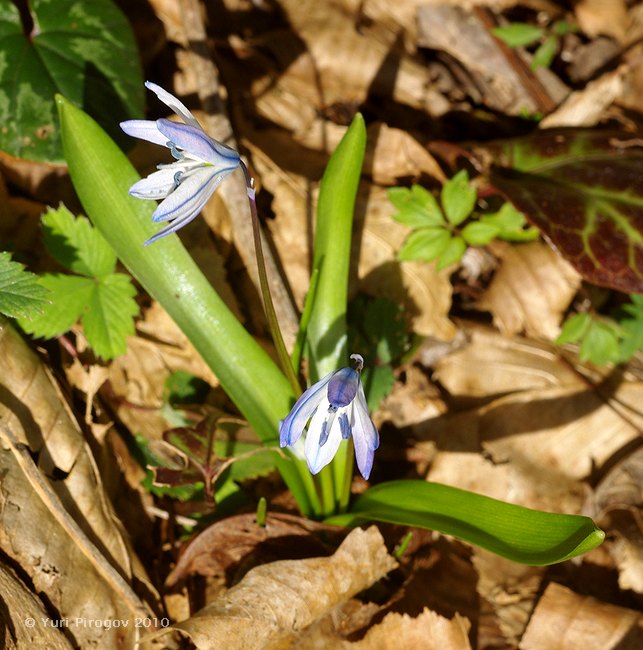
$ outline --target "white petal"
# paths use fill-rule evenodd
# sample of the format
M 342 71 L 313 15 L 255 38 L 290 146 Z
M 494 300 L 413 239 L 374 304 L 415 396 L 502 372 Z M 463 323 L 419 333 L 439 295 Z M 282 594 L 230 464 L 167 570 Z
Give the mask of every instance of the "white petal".
M 164 119 L 159 119 L 156 124 L 160 132 L 165 135 L 166 139 L 174 143 L 187 154 L 200 160 L 211 164 L 219 171 L 235 169 L 239 164 L 240 159 L 238 153 L 232 149 L 210 138 L 202 129 Z
M 183 119 L 185 123 L 200 129 L 201 127 L 194 116 L 180 100 L 153 82 L 146 81 L 145 86 L 156 94 L 158 98 L 174 112 Z
M 128 135 L 160 145 L 167 146 L 168 138 L 159 131 L 157 126 L 156 121 L 140 120 L 130 120 L 119 123 L 121 128 Z
M 331 406 L 327 399 L 324 399 L 310 422 L 306 436 L 305 445 L 305 454 L 309 470 L 312 474 L 316 474 L 325 466 L 330 463 L 335 455 L 342 440 L 339 417 L 348 407 L 344 407 L 337 410 L 336 416 L 333 420 L 327 441 L 321 447 L 319 444 L 322 432 L 324 422 L 326 422 L 329 416 L 328 409 Z
M 165 198 L 176 188 L 175 177 L 176 173 L 180 171 L 182 167 L 171 165 L 153 173 L 133 185 L 129 190 L 129 194 L 138 198 L 145 199 L 161 200 Z
M 283 421 L 280 426 L 280 447 L 290 446 L 296 443 L 299 438 L 312 414 L 326 395 L 325 388 L 335 372 L 331 372 L 319 381 L 307 389 L 298 399 L 288 415 Z
M 369 415 L 365 395 L 360 381 L 358 392 L 356 397 L 352 403 L 352 434 L 355 451 L 356 461 L 361 474 L 366 480 L 369 477 L 372 467 L 375 449 L 379 446 L 379 435 Z
M 151 217 L 154 222 L 168 221 L 178 219 L 187 219 L 186 223 L 196 217 L 228 172 L 217 173 L 213 167 L 205 167 L 194 172 L 183 181 L 176 190 L 169 194 L 157 208 Z

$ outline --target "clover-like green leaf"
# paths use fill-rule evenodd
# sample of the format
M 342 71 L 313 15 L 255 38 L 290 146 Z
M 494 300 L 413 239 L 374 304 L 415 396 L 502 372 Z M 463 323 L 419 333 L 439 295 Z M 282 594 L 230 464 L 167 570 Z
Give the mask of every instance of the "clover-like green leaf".
M 398 253 L 399 259 L 404 261 L 417 260 L 430 261 L 436 258 L 446 249 L 451 239 L 451 233 L 444 228 L 438 227 L 422 228 L 411 233 Z
M 490 243 L 500 232 L 500 228 L 496 225 L 492 223 L 480 221 L 473 221 L 467 224 L 461 231 L 461 236 L 467 244 L 474 246 L 484 246 Z
M 467 171 L 463 169 L 457 173 L 454 177 L 445 182 L 442 188 L 441 195 L 441 202 L 448 221 L 453 225 L 459 225 L 471 214 L 476 204 L 477 196 L 477 191 L 470 183 Z
M 130 27 L 125 17 L 111 0 L 32 0 L 24 3 L 32 25 L 23 25 L 18 7 L 13 2 L 5 0 L 0 3 L 0 124 L 0 148 L 14 156 L 42 161 L 61 162 L 63 158 L 54 99 L 55 92 L 62 92 L 76 105 L 82 106 L 112 133 L 118 134 L 118 121 L 141 115 L 143 108 L 143 86 L 138 54 Z
M 578 271 L 589 282 L 631 293 L 643 293 L 643 150 L 618 133 L 565 129 L 539 132 L 533 136 L 493 144 L 485 147 L 504 167 L 491 168 L 490 183 L 497 188 L 542 231 L 546 238 Z
M 400 223 L 415 228 L 445 225 L 445 219 L 435 197 L 423 187 L 418 185 L 413 185 L 410 189 L 403 187 L 395 187 L 388 190 L 389 201 L 400 211 L 394 215 L 394 219 Z
M 459 236 L 456 236 L 451 238 L 440 256 L 437 269 L 441 270 L 461 260 L 467 248 L 466 244 L 463 238 Z
M 38 282 L 38 278 L 35 274 L 28 272 L 22 264 L 11 260 L 11 255 L 7 252 L 0 252 L 0 313 L 15 318 L 23 318 L 28 320 L 40 313 L 49 301 L 49 291 Z

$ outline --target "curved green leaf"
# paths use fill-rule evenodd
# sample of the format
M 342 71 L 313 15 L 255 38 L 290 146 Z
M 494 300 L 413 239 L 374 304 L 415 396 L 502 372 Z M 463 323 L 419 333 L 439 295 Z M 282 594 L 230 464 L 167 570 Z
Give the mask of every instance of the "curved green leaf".
M 330 159 L 321 182 L 317 213 L 313 269 L 319 269 L 319 277 L 307 332 L 307 338 L 311 355 L 311 380 L 315 381 L 347 361 L 346 310 L 354 207 L 366 144 L 366 131 L 363 117 L 358 113 Z
M 138 54 L 132 32 L 126 18 L 111 0 L 32 0 L 26 4 L 33 26 L 23 25 L 19 11 L 14 2 L 0 2 L 0 124 L 0 148 L 15 156 L 35 160 L 57 162 L 62 160 L 62 151 L 58 133 L 58 121 L 52 100 L 55 93 L 60 92 L 77 105 L 82 106 L 115 136 L 120 120 L 140 115 L 144 106 L 142 76 Z
M 349 513 L 329 518 L 325 523 L 354 526 L 369 521 L 378 521 L 434 529 L 474 544 L 516 562 L 533 565 L 546 565 L 562 561 L 586 552 L 600 545 L 605 535 L 588 517 L 550 513 L 525 508 L 449 486 L 416 480 L 400 480 L 377 485 L 358 497 Z

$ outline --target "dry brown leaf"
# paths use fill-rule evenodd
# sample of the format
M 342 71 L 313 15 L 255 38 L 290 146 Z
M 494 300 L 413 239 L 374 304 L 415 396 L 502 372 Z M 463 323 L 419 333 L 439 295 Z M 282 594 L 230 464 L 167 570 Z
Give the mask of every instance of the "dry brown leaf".
M 544 510 L 571 513 L 581 513 L 587 496 L 587 488 L 582 482 L 542 465 L 527 462 L 520 458 L 515 458 L 509 463 L 495 464 L 478 453 L 455 451 L 439 451 L 433 457 L 427 480 L 442 483 L 527 507 Z M 424 443 L 419 443 L 421 448 Z
M 475 101 L 511 115 L 519 115 L 525 112 L 533 112 L 542 108 L 516 68 L 508 59 L 503 46 L 493 37 L 484 21 L 475 11 L 443 3 L 432 3 L 420 8 L 418 12 L 418 45 L 445 52 L 459 63 L 465 73 L 465 78 L 461 77 L 461 82 L 467 93 Z M 541 69 L 533 73 L 545 88 L 554 104 L 559 104 L 569 91 L 560 80 L 547 69 Z
M 92 421 L 91 413 L 92 409 L 92 403 L 94 398 L 103 384 L 109 378 L 109 371 L 105 366 L 93 365 L 85 368 L 78 358 L 74 358 L 70 366 L 65 368 L 65 373 L 70 384 L 81 391 L 85 396 L 85 413 L 84 420 L 86 424 L 91 425 Z
M 218 385 L 218 380 L 179 328 L 160 305 L 155 302 L 143 314 L 143 318 L 136 322 L 139 335 L 129 339 L 127 352 L 113 361 L 109 367 L 110 392 L 102 392 L 103 398 L 112 403 L 120 419 L 130 431 L 141 432 L 147 439 L 159 439 L 168 425 L 159 410 L 163 401 L 164 382 L 171 373 L 180 370 L 192 373 L 213 386 Z
M 519 647 L 523 650 L 584 650 L 591 648 L 606 650 L 636 650 L 643 646 L 643 618 L 639 612 L 598 601 L 592 597 L 582 596 L 556 583 L 550 583 L 536 608 Z
M 541 241 L 520 245 L 500 244 L 495 252 L 502 259 L 502 263 L 491 284 L 478 302 L 478 308 L 490 311 L 498 328 L 505 334 L 510 335 L 525 331 L 528 335 L 553 339 L 558 335 L 561 318 L 580 285 L 580 277 L 570 264 Z
M 559 350 L 553 345 L 520 337 L 508 337 L 500 334 L 494 329 L 476 325 L 466 330 L 470 340 L 467 346 L 439 359 L 433 376 L 454 396 L 471 397 L 481 397 L 522 390 L 546 388 L 557 386 L 577 386 L 580 390 L 584 384 L 579 374 L 561 358 Z
M 525 566 L 505 559 L 479 548 L 474 548 L 472 562 L 479 576 L 477 591 L 489 604 L 493 613 L 493 623 L 499 627 L 504 641 L 512 647 L 516 647 L 525 630 L 539 591 L 545 570 L 543 567 Z
M 283 0 L 280 5 L 294 34 L 285 34 L 282 29 L 262 34 L 262 47 L 273 54 L 275 60 L 289 62 L 285 70 L 278 70 L 254 82 L 252 90 L 259 114 L 264 118 L 292 132 L 295 138 L 315 149 L 333 150 L 333 139 L 328 132 L 334 130 L 333 125 L 317 118 L 320 112 L 334 105 L 360 105 L 368 94 L 390 96 L 398 103 L 435 115 L 448 110 L 449 105 L 440 94 L 432 90 L 427 69 L 394 46 L 400 29 L 368 21 L 362 25 L 358 14 L 350 15 L 340 1 L 320 3 L 315 0 Z
M 0 565 L 0 592 L 2 596 L 2 607 L 0 607 L 0 641 L 4 650 L 21 650 L 25 648 L 46 648 L 50 650 L 70 650 L 74 647 L 57 626 L 58 620 L 52 621 L 49 614 L 45 609 L 43 605 L 10 568 Z
M 558 108 L 543 119 L 539 124 L 539 128 L 572 127 L 593 127 L 605 117 L 605 111 L 616 101 L 621 97 L 624 89 L 624 77 L 629 67 L 623 65 L 620 69 L 610 72 L 591 82 L 581 90 L 572 92 Z
M 396 428 L 400 429 L 442 414 L 446 411 L 446 406 L 437 388 L 431 384 L 426 375 L 417 366 L 410 366 L 405 369 L 405 377 L 403 382 L 399 381 L 395 383 L 391 392 L 383 401 L 375 414 L 376 426 L 386 421 L 392 422 Z
M 380 533 L 374 526 L 366 530 L 354 529 L 332 557 L 281 561 L 254 568 L 233 588 L 189 619 L 172 627 L 187 634 L 198 649 L 215 648 L 254 650 L 283 647 L 287 640 L 296 638 L 298 633 L 336 607 L 375 582 L 398 565 L 387 552 Z
M 45 367 L 10 326 L 4 321 L 0 326 L 0 380 L 2 384 L 0 412 L 4 427 L 37 457 L 40 470 L 44 476 L 58 475 L 51 485 L 56 492 L 58 505 L 78 526 L 102 556 L 97 562 L 106 564 L 129 580 L 138 579 L 146 584 L 150 594 L 156 593 L 117 525 L 91 453 L 61 394 Z M 109 630 L 94 626 L 79 626 L 73 634 L 76 642 L 84 646 L 100 641 L 116 647 L 119 638 L 135 639 L 139 631 L 134 628 L 133 613 L 120 593 L 104 580 L 97 567 L 83 552 L 82 540 L 71 538 L 39 495 L 14 454 L 9 453 L 3 441 L 0 462 L 0 547 L 31 579 L 36 590 L 43 593 L 52 607 L 64 618 L 131 620 L 131 625 L 125 629 L 115 627 Z M 68 585 L 82 585 L 82 589 L 71 589 Z M 86 599 L 89 590 L 93 598 Z
M 171 587 L 189 575 L 216 576 L 228 571 L 230 567 L 238 564 L 261 544 L 264 562 L 272 561 L 276 558 L 265 558 L 266 553 L 274 553 L 278 545 L 278 538 L 284 538 L 286 542 L 285 553 L 297 552 L 300 557 L 319 555 L 325 552 L 327 546 L 313 534 L 322 531 L 330 539 L 334 536 L 341 535 L 341 530 L 295 516 L 282 513 L 268 513 L 264 527 L 256 523 L 254 514 L 243 514 L 229 517 L 210 526 L 192 539 L 166 580 L 166 586 Z M 296 551 L 291 548 L 294 538 L 299 538 Z M 267 543 L 273 539 L 272 551 L 267 551 Z
M 609 533 L 607 546 L 619 569 L 619 586 L 623 589 L 629 589 L 643 594 L 643 532 L 641 518 L 641 507 L 643 503 L 643 449 L 640 448 L 617 464 L 608 472 L 598 485 L 593 495 L 594 513 L 599 526 L 603 526 Z
M 621 42 L 624 40 L 629 21 L 626 0 L 579 0 L 573 4 L 575 14 L 582 31 L 590 37 L 605 35 L 612 36 Z
M 414 618 L 406 614 L 388 613 L 380 623 L 369 630 L 363 640 L 352 643 L 345 642 L 341 645 L 333 646 L 345 650 L 380 650 L 384 647 L 388 650 L 407 650 L 412 648 L 426 650 L 466 650 L 470 648 L 468 633 L 470 625 L 467 619 L 457 614 L 450 620 L 426 608 L 420 615 Z
M 392 185 L 404 177 L 413 177 L 418 178 L 422 173 L 432 177 L 441 183 L 445 181 L 446 177 L 440 166 L 430 153 L 414 138 L 405 131 L 389 127 L 384 123 L 371 123 L 367 129 L 367 146 L 364 164 L 364 171 L 371 176 L 373 181 L 380 185 Z

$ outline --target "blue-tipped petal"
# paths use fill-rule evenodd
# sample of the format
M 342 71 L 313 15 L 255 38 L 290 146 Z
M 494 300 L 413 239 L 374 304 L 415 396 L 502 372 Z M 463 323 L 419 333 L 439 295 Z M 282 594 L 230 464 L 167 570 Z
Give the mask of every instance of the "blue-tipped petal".
M 338 417 L 333 417 L 331 422 L 329 410 L 330 404 L 325 398 L 311 420 L 305 439 L 305 455 L 308 467 L 312 474 L 317 474 L 322 468 L 330 463 L 336 454 L 342 440 L 341 429 Z M 322 445 L 322 435 L 327 438 Z M 327 422 L 327 428 L 323 427 Z M 342 413 L 338 411 L 340 417 Z
M 153 82 L 146 81 L 145 86 L 150 90 L 155 93 L 160 100 L 165 104 L 176 114 L 183 119 L 185 123 L 200 129 L 201 126 L 193 115 L 180 100 Z
M 355 451 L 356 462 L 362 476 L 367 480 L 370 475 L 373 463 L 375 449 L 379 446 L 379 436 L 377 430 L 369 416 L 367 404 L 363 388 L 360 382 L 356 398 L 352 403 L 352 434 Z
M 240 159 L 239 154 L 232 149 L 210 138 L 202 129 L 160 118 L 156 123 L 159 131 L 166 136 L 167 141 L 172 142 L 190 156 L 211 164 L 216 167 L 218 171 L 235 169 L 239 165 Z
M 180 183 L 177 189 L 169 194 L 156 209 L 152 216 L 154 222 L 168 221 L 178 219 L 188 219 L 182 223 L 187 223 L 192 219 L 197 216 L 229 171 L 219 173 L 212 167 L 204 167 L 195 171 Z
M 335 373 L 331 372 L 319 381 L 307 389 L 298 399 L 288 415 L 283 421 L 280 426 L 280 446 L 282 447 L 294 445 L 300 437 L 308 421 L 325 397 L 325 388 L 331 378 Z
M 160 132 L 155 121 L 143 120 L 128 120 L 120 123 L 120 127 L 127 135 L 141 139 L 164 146 L 167 146 L 167 137 Z
M 155 200 L 160 200 L 166 198 L 177 186 L 175 176 L 179 169 L 173 166 L 169 166 L 155 172 L 135 183 L 129 190 L 129 194 L 137 198 Z

